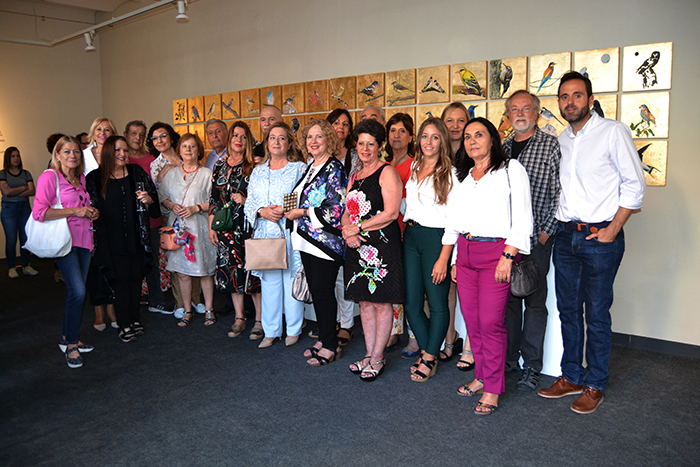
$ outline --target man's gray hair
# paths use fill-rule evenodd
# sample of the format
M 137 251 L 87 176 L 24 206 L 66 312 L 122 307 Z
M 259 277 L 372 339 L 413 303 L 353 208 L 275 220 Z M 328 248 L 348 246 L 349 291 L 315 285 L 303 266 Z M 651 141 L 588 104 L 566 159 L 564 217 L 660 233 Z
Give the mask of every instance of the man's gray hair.
M 225 131 L 228 131 L 228 128 L 225 122 L 219 119 L 209 119 L 205 124 L 205 132 L 206 132 L 209 126 L 216 123 L 220 124 L 224 127 Z
M 527 90 L 522 89 L 516 91 L 506 100 L 505 105 L 505 109 L 506 113 L 509 113 L 511 100 L 514 97 L 520 95 L 527 95 L 531 97 L 533 105 L 535 111 L 539 114 L 540 110 L 540 101 L 538 97 Z

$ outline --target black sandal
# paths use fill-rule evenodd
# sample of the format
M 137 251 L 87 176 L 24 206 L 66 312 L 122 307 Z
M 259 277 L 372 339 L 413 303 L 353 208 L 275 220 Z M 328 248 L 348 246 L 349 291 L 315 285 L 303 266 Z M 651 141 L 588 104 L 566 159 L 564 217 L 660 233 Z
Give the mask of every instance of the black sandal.
M 440 361 L 447 362 L 451 361 L 455 354 L 455 347 L 460 350 L 463 346 L 463 339 L 456 334 L 456 338 L 452 344 L 446 344 L 445 349 L 440 351 L 438 357 Z M 449 356 L 445 351 L 450 350 Z
M 421 357 L 421 363 L 429 368 L 429 374 L 427 375 L 420 371 L 421 370 L 416 369 L 411 376 L 411 380 L 415 382 L 424 382 L 431 378 L 435 374 L 437 365 L 437 358 L 430 360 L 425 360 Z M 415 375 L 417 378 L 412 377 Z
M 194 313 L 195 312 L 191 311 L 189 312 L 185 312 L 183 316 L 184 317 L 180 319 L 178 323 L 178 326 L 183 327 L 190 325 L 194 317 Z M 190 317 L 189 318 L 186 316 L 190 315 Z
M 212 311 L 207 310 L 206 312 L 205 310 L 205 316 L 204 325 L 206 326 L 210 326 L 216 323 L 216 318 L 214 312 Z
M 376 364 L 382 364 L 382 367 L 378 370 L 375 369 L 372 363 L 363 369 L 360 375 L 360 380 L 367 382 L 372 382 L 376 380 L 382 373 L 386 365 L 386 358 L 379 361 L 373 363 Z M 369 376 L 364 376 L 362 375 L 369 374 Z
M 324 366 L 340 359 L 342 355 L 340 349 L 334 351 L 330 351 L 334 354 L 328 358 L 322 356 L 317 352 L 315 356 L 311 357 L 309 360 L 316 358 L 316 363 L 311 363 L 307 361 L 308 364 L 315 367 Z M 331 349 L 325 349 L 330 350 Z

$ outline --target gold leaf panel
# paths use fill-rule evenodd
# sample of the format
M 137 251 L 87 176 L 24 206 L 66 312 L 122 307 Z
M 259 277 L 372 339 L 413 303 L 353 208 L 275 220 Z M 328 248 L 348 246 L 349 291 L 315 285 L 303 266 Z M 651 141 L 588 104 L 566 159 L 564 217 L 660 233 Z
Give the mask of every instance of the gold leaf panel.
M 648 186 L 666 186 L 666 173 L 668 149 L 668 141 L 657 141 L 635 140 L 635 145 L 642 162 L 642 167 L 645 172 L 645 179 Z
M 371 74 L 357 76 L 357 107 L 363 109 L 368 106 L 372 106 L 383 107 L 385 104 L 385 73 L 375 73 Z
M 487 75 L 487 61 L 461 63 L 452 65 L 452 101 L 458 101 L 479 100 L 484 99 L 488 96 Z
M 621 116 L 620 120 L 630 127 L 634 138 L 668 138 L 669 107 L 669 92 L 656 92 L 649 93 L 623 94 L 621 104 Z
M 225 93 L 221 95 L 222 109 L 222 119 L 227 120 L 240 118 L 240 94 L 239 91 Z
M 521 89 L 527 89 L 528 74 L 527 73 L 527 57 L 514 57 L 516 58 L 500 59 L 489 61 L 489 98 L 494 99 L 507 98 L 514 92 Z
M 336 78 L 330 80 L 330 109 L 334 109 L 338 108 L 345 109 L 353 109 L 357 107 L 357 79 L 354 75 L 350 77 Z
M 444 65 L 417 69 L 418 103 L 421 104 L 438 103 L 450 101 L 450 69 L 449 65 Z
M 443 111 L 447 104 L 439 104 L 435 105 L 419 106 L 415 107 L 416 114 L 415 125 L 416 126 L 415 130 L 416 134 L 424 121 L 431 117 L 440 118 Z
M 204 101 L 203 96 L 199 96 L 201 97 L 187 98 L 188 114 L 188 123 L 195 123 L 204 121 Z
M 204 121 L 212 119 L 221 119 L 221 94 L 215 94 L 213 95 L 209 95 L 204 97 L 204 107 L 206 110 L 206 114 L 204 117 Z
M 329 80 L 321 80 L 317 81 L 305 82 L 306 108 L 306 112 L 327 112 L 329 108 Z
M 386 100 L 387 106 L 400 106 L 416 103 L 416 69 L 407 69 L 386 73 Z
M 574 70 L 579 72 L 591 80 L 594 94 L 606 92 L 615 92 L 618 90 L 619 72 L 619 48 L 609 48 L 575 52 L 574 55 Z
M 624 47 L 623 52 L 624 57 L 623 70 L 623 91 L 658 90 L 671 88 L 672 62 L 672 42 L 659 43 Z
M 282 113 L 286 115 L 291 114 L 302 113 L 306 112 L 305 101 L 304 83 L 298 83 L 294 84 L 282 85 Z
M 282 91 L 281 86 L 272 86 L 261 88 L 260 93 L 262 97 L 262 107 L 266 105 L 272 105 L 277 107 L 281 112 L 282 106 L 282 96 L 281 98 Z
M 394 115 L 398 113 L 404 113 L 410 116 L 414 123 L 414 134 L 417 130 L 417 125 L 415 124 L 416 118 L 416 107 L 412 106 L 408 106 L 404 107 L 390 107 L 385 109 L 387 122 Z M 359 112 L 358 117 L 359 119 Z
M 562 75 L 571 70 L 571 52 L 564 52 L 562 53 L 535 55 L 530 57 L 529 71 L 530 75 L 529 84 L 529 90 L 534 94 L 539 96 L 548 95 L 557 95 L 559 81 Z
M 252 89 L 240 91 L 241 97 L 241 117 L 245 118 L 250 117 L 258 117 L 260 113 L 261 105 L 259 96 L 260 96 L 258 87 L 257 89 Z
M 206 136 L 204 130 L 204 124 L 195 124 L 193 125 L 189 125 L 188 128 L 188 132 L 192 134 L 196 134 L 201 139 L 203 143 L 208 144 L 204 142 L 206 141 Z
M 179 99 L 173 101 L 173 121 L 174 125 L 183 124 L 187 123 L 188 116 L 187 105 L 187 99 Z

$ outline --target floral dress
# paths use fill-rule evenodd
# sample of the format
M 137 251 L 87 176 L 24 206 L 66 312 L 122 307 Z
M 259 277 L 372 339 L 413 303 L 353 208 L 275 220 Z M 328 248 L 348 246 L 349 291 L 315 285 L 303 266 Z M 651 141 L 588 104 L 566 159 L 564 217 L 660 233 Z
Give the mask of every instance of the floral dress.
M 346 286 L 345 298 L 356 302 L 363 301 L 378 303 L 404 303 L 404 285 L 401 234 L 398 223 L 395 219 L 388 227 L 362 234 L 366 241 L 358 249 L 348 248 L 346 252 L 344 274 Z M 370 175 L 362 179 L 355 178 L 347 195 L 346 208 L 350 215 L 350 221 L 357 226 L 385 209 L 379 179 L 382 171 L 388 165 L 384 164 Z
M 240 193 L 247 197 L 249 177 L 242 174 L 242 161 L 231 168 L 226 158 L 222 158 L 215 164 L 213 172 L 210 205 L 210 216 L 214 213 L 216 208 L 221 208 L 229 201 L 233 216 L 233 226 L 231 230 L 217 232 L 218 241 L 215 280 L 217 289 L 224 292 L 241 294 L 245 292 L 252 294 L 259 293 L 261 289 L 260 278 L 251 275 L 248 281 L 248 286 L 246 291 L 247 272 L 245 268 L 245 240 L 250 238 L 250 232 L 246 225 L 243 206 L 232 201 L 232 194 Z

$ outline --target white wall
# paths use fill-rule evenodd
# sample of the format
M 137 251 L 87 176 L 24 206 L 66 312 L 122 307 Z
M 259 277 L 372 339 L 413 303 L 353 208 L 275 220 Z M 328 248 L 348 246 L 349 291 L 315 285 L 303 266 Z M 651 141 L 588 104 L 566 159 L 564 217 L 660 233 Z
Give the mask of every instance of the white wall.
M 4 142 L 0 142 L 0 169 L 4 150 L 10 146 L 18 147 L 22 156 L 24 168 L 30 171 L 35 180 L 46 168 L 50 157 L 45 144 L 48 135 L 58 132 L 74 135 L 88 130 L 93 119 L 102 112 L 102 96 L 99 52 L 88 54 L 83 51 L 85 44 L 82 38 L 53 48 L 0 42 L 0 129 Z M 18 39 L 38 41 L 63 37 L 94 22 L 93 15 L 71 9 L 18 2 L 7 1 L 0 3 L 0 9 L 31 14 L 35 12 L 40 15 L 70 19 L 81 23 L 50 20 L 40 21 L 27 16 L 9 13 L 0 13 L 0 36 Z M 5 242 L 4 231 L 0 228 L 0 257 L 5 258 Z
M 695 256 L 700 249 L 699 221 L 692 208 L 698 193 L 700 160 L 694 155 L 697 97 L 693 89 L 700 79 L 700 5 L 696 0 L 637 1 L 477 2 L 472 1 L 358 0 L 256 1 L 202 0 L 189 4 L 190 24 L 176 24 L 172 8 L 100 33 L 99 46 L 101 63 L 103 113 L 114 119 L 119 127 L 132 118 L 172 122 L 172 101 L 179 98 L 318 79 L 487 59 L 670 41 L 674 41 L 674 60 L 667 187 L 649 187 L 642 213 L 633 216 L 626 227 L 627 252 L 617 279 L 612 328 L 617 332 L 700 345 L 700 319 L 692 292 L 700 282 Z M 95 110 L 84 118 L 89 122 L 100 110 Z M 85 60 L 85 54 L 76 52 L 78 59 Z M 41 127 L 41 136 L 50 129 Z

